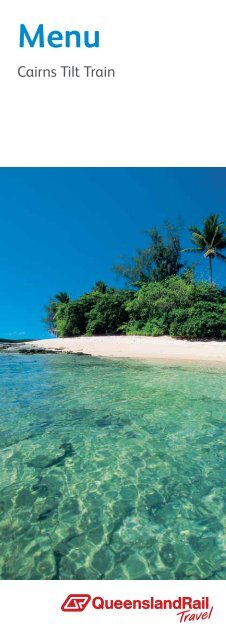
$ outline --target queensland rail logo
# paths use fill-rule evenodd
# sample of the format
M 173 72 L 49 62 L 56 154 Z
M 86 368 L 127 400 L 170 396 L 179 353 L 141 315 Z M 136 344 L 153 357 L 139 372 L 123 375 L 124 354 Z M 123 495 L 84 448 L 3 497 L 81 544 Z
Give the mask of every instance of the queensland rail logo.
M 89 594 L 69 594 L 61 607 L 62 612 L 83 612 L 91 600 L 92 607 L 96 610 L 118 610 L 122 609 L 126 610 L 133 609 L 153 611 L 156 610 L 173 610 L 176 614 L 180 623 L 189 622 L 195 622 L 208 620 L 212 617 L 213 608 L 210 604 L 208 596 L 203 596 L 197 600 L 189 596 L 180 596 L 174 600 L 170 599 L 159 599 L 152 596 L 150 598 L 141 600 L 139 599 L 127 599 L 123 600 L 119 599 L 106 599 L 99 595 L 92 598 Z
M 65 612 L 80 612 L 84 611 L 84 610 L 90 601 L 91 600 L 91 596 L 87 594 L 69 594 L 61 607 L 61 610 Z

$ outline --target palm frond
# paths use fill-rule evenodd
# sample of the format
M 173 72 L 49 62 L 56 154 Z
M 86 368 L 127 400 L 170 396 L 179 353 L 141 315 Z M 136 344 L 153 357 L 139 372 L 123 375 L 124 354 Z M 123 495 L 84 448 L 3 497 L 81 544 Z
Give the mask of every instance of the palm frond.
M 191 230 L 192 236 L 194 235 L 198 237 L 202 238 L 203 242 L 206 242 L 206 239 L 204 235 L 200 229 L 198 227 L 194 226 L 190 226 L 189 229 L 190 232 Z
M 226 264 L 226 256 L 222 254 L 219 250 L 223 250 L 226 249 L 226 231 L 225 220 L 220 220 L 218 215 L 213 213 L 203 220 L 203 227 L 201 230 L 195 226 L 190 226 L 189 229 L 192 235 L 191 234 L 192 243 L 198 248 L 182 250 L 193 253 L 203 251 L 204 257 L 209 259 L 210 275 L 210 281 L 212 285 L 212 260 L 216 257 L 220 259 Z
M 217 239 L 217 235 L 219 234 L 219 226 L 217 225 L 215 229 L 211 243 L 211 247 L 216 246 L 215 240 Z
M 200 248 L 196 248 L 194 247 L 192 248 L 185 248 L 180 251 L 183 252 L 191 252 L 191 253 L 203 251 L 202 250 L 201 246 Z
M 218 218 L 220 217 L 216 214 L 211 214 L 203 221 L 204 223 L 204 232 L 205 236 L 212 236 L 214 233 L 216 226 L 218 226 L 219 222 Z
M 194 232 L 200 234 L 202 234 L 201 230 L 197 227 L 193 225 L 194 226 L 189 226 L 189 231 L 193 232 L 192 233 Z
M 200 246 L 200 248 L 204 249 L 208 244 L 208 243 L 203 235 L 199 233 L 195 232 L 193 232 L 192 235 L 192 241 L 195 244 Z
M 215 246 L 219 248 L 220 249 L 225 249 L 226 247 L 226 236 L 221 235 L 223 236 L 218 240 L 219 241 L 215 243 Z

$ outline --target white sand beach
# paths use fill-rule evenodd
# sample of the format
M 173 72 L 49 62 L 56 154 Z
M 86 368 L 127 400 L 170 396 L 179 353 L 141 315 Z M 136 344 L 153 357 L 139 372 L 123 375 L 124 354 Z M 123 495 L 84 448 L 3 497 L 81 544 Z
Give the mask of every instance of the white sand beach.
M 196 341 L 192 342 L 185 340 L 178 340 L 167 336 L 157 337 L 135 336 L 95 336 L 89 337 L 81 336 L 83 337 L 48 339 L 35 341 L 27 344 L 26 347 L 28 350 L 34 348 L 47 350 L 69 352 L 114 358 L 156 359 L 169 360 L 203 361 L 210 362 L 219 362 L 226 363 L 226 342 L 206 341 Z

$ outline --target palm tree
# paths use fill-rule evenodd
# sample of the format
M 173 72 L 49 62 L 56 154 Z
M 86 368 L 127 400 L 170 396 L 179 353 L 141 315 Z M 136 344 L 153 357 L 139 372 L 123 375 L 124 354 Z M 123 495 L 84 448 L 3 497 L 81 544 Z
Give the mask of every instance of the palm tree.
M 193 248 L 183 249 L 183 251 L 192 252 L 203 252 L 205 258 L 209 258 L 210 280 L 210 284 L 213 285 L 212 266 L 212 262 L 215 257 L 226 263 L 226 256 L 220 251 L 226 248 L 226 230 L 225 221 L 220 221 L 219 216 L 215 214 L 210 214 L 207 218 L 203 220 L 203 229 L 201 230 L 195 226 L 188 227 L 192 234 L 192 242 L 195 246 Z
M 97 291 L 103 294 L 106 293 L 107 287 L 107 286 L 104 281 L 97 281 L 94 286 L 93 289 L 93 291 Z
M 55 295 L 54 297 L 56 301 L 62 304 L 63 303 L 69 303 L 70 299 L 69 295 L 65 292 L 60 291 L 60 292 Z
M 54 298 L 50 298 L 49 302 L 45 307 L 46 316 L 43 320 L 44 324 L 47 325 L 48 329 L 50 333 L 55 333 L 55 327 L 54 320 L 59 304 L 67 304 L 70 302 L 70 298 L 68 294 L 65 292 L 60 291 L 60 292 L 55 295 Z

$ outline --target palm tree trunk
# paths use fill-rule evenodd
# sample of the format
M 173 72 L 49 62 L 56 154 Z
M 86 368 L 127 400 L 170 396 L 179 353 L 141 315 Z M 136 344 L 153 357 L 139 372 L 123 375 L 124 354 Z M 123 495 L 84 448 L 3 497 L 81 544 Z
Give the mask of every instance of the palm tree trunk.
M 213 282 L 212 269 L 212 255 L 210 255 L 209 258 L 210 274 L 210 284 L 212 287 Z

